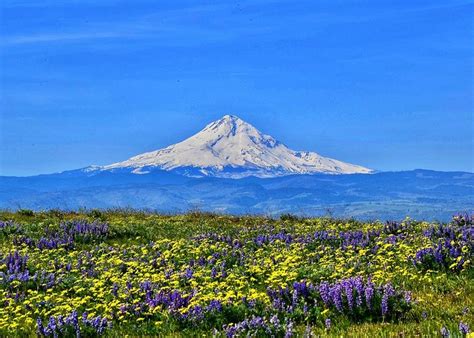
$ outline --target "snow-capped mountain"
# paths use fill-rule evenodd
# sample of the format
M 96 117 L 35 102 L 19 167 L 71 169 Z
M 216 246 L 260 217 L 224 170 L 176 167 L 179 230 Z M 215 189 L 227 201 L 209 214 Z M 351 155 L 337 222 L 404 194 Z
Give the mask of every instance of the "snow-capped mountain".
M 371 173 L 371 169 L 325 157 L 314 152 L 294 151 L 270 136 L 262 133 L 253 126 L 237 117 L 230 115 L 226 115 L 220 119 L 209 124 L 201 131 L 180 143 L 174 144 L 162 149 L 137 155 L 125 161 L 103 166 L 94 166 L 84 169 L 88 171 L 106 171 L 129 170 L 136 174 L 145 174 L 155 169 L 179 172 L 188 176 L 208 176 L 238 178 L 249 176 L 266 177 L 282 176 L 292 174 L 310 174 L 317 173 L 338 174 Z

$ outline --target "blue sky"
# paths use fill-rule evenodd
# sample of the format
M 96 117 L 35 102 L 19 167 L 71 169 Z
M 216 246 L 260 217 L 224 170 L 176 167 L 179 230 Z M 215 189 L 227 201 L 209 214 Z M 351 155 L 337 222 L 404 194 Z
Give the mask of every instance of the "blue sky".
M 74 1 L 36 0 L 3 0 L 1 4 L 0 61 L 0 175 L 33 175 L 119 161 L 142 152 L 158 149 L 181 140 L 200 130 L 205 124 L 226 114 L 235 114 L 294 149 L 315 151 L 323 155 L 381 170 L 401 170 L 418 168 L 473 171 L 473 38 L 471 1 L 320 1 L 306 0 L 202 1 L 86 0 Z

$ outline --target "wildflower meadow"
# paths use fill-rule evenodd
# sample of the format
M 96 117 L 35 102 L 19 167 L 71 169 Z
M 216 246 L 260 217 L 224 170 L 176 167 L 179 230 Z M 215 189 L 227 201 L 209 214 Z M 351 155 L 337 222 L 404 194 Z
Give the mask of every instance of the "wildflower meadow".
M 171 216 L 135 211 L 33 212 L 0 212 L 0 336 L 17 336 L 87 337 L 96 336 L 205 336 L 228 337 L 247 336 L 302 337 L 325 336 L 427 336 L 468 337 L 474 328 L 474 271 L 472 263 L 474 248 L 474 218 L 469 214 L 456 215 L 449 224 L 413 220 L 364 222 L 330 218 L 301 218 L 290 215 L 273 218 L 247 216 L 243 217 L 198 213 Z

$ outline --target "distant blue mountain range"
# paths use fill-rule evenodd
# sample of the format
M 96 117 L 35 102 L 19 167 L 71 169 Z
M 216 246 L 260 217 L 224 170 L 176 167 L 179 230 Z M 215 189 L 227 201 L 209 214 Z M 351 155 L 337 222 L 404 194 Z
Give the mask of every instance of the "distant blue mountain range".
M 189 177 L 175 171 L 155 170 L 145 175 L 138 175 L 124 170 L 102 171 L 91 174 L 80 169 L 63 173 L 25 177 L 0 177 L 0 209 L 15 209 L 24 208 L 36 210 L 55 208 L 63 209 L 126 208 L 147 209 L 170 213 L 198 210 L 237 214 L 261 214 L 274 216 L 286 213 L 308 216 L 330 215 L 338 217 L 353 217 L 363 219 L 401 219 L 407 216 L 417 219 L 436 220 L 448 220 L 455 213 L 472 211 L 474 207 L 474 174 L 466 172 L 445 172 L 422 170 L 368 174 L 330 175 L 324 174 L 302 175 L 291 175 L 270 178 L 248 177 L 239 179 L 208 177 Z

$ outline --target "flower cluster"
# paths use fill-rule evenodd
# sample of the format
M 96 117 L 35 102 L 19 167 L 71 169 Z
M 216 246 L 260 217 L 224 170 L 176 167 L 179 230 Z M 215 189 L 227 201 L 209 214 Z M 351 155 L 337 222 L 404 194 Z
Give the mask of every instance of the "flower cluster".
M 52 336 L 56 337 L 59 335 L 63 336 L 74 335 L 79 338 L 84 331 L 91 331 L 96 334 L 102 334 L 104 330 L 111 327 L 111 323 L 107 319 L 100 316 L 89 318 L 88 314 L 85 311 L 79 318 L 77 311 L 73 311 L 69 316 L 51 316 L 45 325 L 39 317 L 36 322 L 36 331 L 39 336 Z
M 106 238 L 109 234 L 109 226 L 107 223 L 95 221 L 93 222 L 89 222 L 86 220 L 77 220 L 73 221 L 60 223 L 59 232 L 66 236 L 71 237 L 75 239 L 80 238 L 86 239 L 93 238 Z
M 370 278 L 366 281 L 359 277 L 345 279 L 334 283 L 323 282 L 317 285 L 314 285 L 305 281 L 294 283 L 292 288 L 273 290 L 268 290 L 268 294 L 275 309 L 291 313 L 295 311 L 297 307 L 302 307 L 306 311 L 310 308 L 314 309 L 318 307 L 331 308 L 336 310 L 336 312 L 356 318 L 363 318 L 370 315 L 372 317 L 395 317 L 407 311 L 411 305 L 411 294 L 407 291 L 398 291 L 389 283 L 376 287 Z
M 1 221 L 0 219 L 0 234 L 3 233 L 12 233 L 19 232 L 21 228 L 19 224 L 15 222 L 11 221 Z
M 19 236 L 12 239 L 17 246 L 24 244 L 30 247 L 36 247 L 41 250 L 49 250 L 61 248 L 72 249 L 75 242 L 81 242 L 107 238 L 109 231 L 109 225 L 106 223 L 96 222 L 98 221 L 90 222 L 83 220 L 77 220 L 73 221 L 60 223 L 59 229 L 53 229 L 47 228 L 45 231 L 45 235 L 37 239 L 26 236 Z
M 418 267 L 425 269 L 444 269 L 460 271 L 466 268 L 471 263 L 470 259 L 474 250 L 474 225 L 471 224 L 469 218 L 462 218 L 462 221 L 455 219 L 456 226 L 451 226 L 442 224 L 431 226 L 424 231 L 424 235 L 432 241 L 431 246 L 418 250 L 412 260 L 413 264 Z
M 470 332 L 469 325 L 465 323 L 461 322 L 459 324 L 459 330 L 462 334 L 466 335 Z
M 27 286 L 30 281 L 34 287 L 40 289 L 48 289 L 59 282 L 54 273 L 49 273 L 43 270 L 35 271 L 34 273 L 27 267 L 28 257 L 29 256 L 20 254 L 17 250 L 6 255 L 4 258 L 0 259 L 0 265 L 2 264 L 6 267 L 6 271 L 0 271 L 0 283 L 8 287 L 10 291 L 13 291 L 15 282 L 20 283 L 15 285 L 19 286 Z M 14 295 L 17 299 L 18 294 Z
M 469 215 L 468 213 L 463 213 L 465 214 L 459 214 L 454 216 L 453 219 L 453 224 L 457 225 L 458 226 L 474 225 L 474 214 Z
M 240 322 L 235 324 L 224 325 L 224 331 L 227 337 L 242 336 L 245 332 L 246 336 L 268 336 L 285 335 L 285 337 L 290 337 L 293 333 L 293 322 L 281 323 L 277 315 L 274 315 L 268 319 L 264 317 L 256 316 L 255 315 L 247 318 Z
M 0 271 L 0 280 L 3 283 L 11 282 L 14 280 L 25 281 L 29 280 L 30 272 L 27 267 L 28 256 L 20 254 L 17 250 L 15 252 L 7 254 L 4 258 L 0 259 L 0 264 L 5 265 L 7 271 Z

